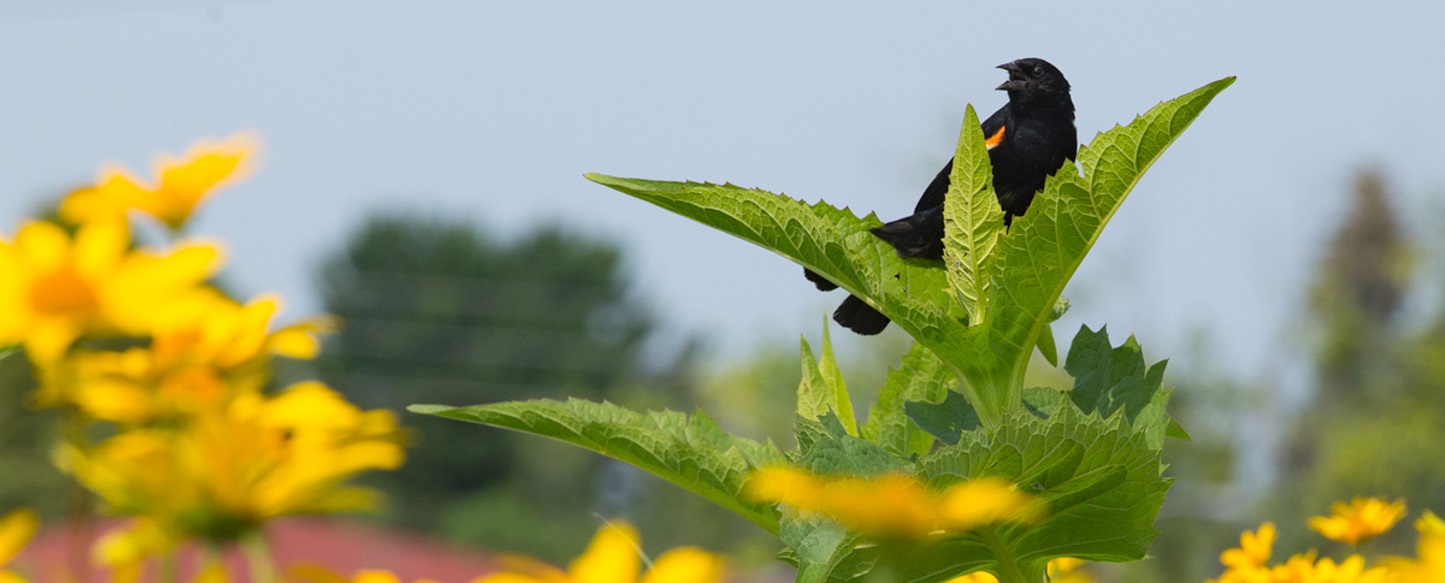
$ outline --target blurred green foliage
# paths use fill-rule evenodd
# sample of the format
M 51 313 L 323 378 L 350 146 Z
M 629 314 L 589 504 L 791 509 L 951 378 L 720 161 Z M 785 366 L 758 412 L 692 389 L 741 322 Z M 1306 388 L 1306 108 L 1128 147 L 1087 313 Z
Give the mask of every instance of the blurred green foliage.
M 402 470 L 372 477 L 390 496 L 386 522 L 439 532 L 460 541 L 557 560 L 574 556 L 586 543 L 602 518 L 624 517 L 634 521 L 658 549 L 683 543 L 749 552 L 748 534 L 757 529 L 704 501 L 685 497 L 657 479 L 589 453 L 547 441 L 403 412 L 405 406 L 417 403 L 461 404 L 565 396 L 613 400 L 641 408 L 688 409 L 694 405 L 696 341 L 685 340 L 680 348 L 664 351 L 646 348 L 658 318 L 634 291 L 619 248 L 609 241 L 577 234 L 561 226 L 544 226 L 508 241 L 492 239 L 471 223 L 455 219 L 382 213 L 372 216 L 321 268 L 320 283 L 327 311 L 343 319 L 341 331 L 328 340 L 318 366 L 324 379 L 362 406 L 395 409 L 415 432 L 416 442 Z
M 58 418 L 54 411 L 36 411 L 26 406 L 28 395 L 34 385 L 29 360 L 19 351 L 0 352 L 0 476 L 5 476 L 0 482 L 0 512 L 23 506 L 34 508 L 47 519 L 56 519 L 62 516 L 69 502 L 66 491 L 79 495 L 84 492 L 72 488 L 70 481 L 51 464 L 50 453 L 59 436 Z
M 1425 508 L 1445 512 L 1445 464 L 1441 463 L 1438 449 L 1445 435 L 1445 305 L 1427 292 L 1440 284 L 1428 278 L 1421 259 L 1445 253 L 1408 229 L 1380 172 L 1368 169 L 1357 176 L 1352 191 L 1352 204 L 1330 242 L 1311 290 L 1308 320 L 1314 352 L 1315 391 L 1290 430 L 1276 495 L 1282 518 L 1293 521 L 1314 514 L 1324 514 L 1330 502 L 1359 495 L 1406 499 L 1414 515 Z M 1408 528 L 1399 528 L 1380 545 L 1380 550 L 1407 552 L 1414 537 Z

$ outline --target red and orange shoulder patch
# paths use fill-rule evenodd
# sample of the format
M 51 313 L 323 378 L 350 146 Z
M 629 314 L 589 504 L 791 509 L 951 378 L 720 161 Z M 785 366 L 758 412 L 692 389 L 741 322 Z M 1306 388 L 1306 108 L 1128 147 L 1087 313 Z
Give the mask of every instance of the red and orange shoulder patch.
M 1006 126 L 1000 126 L 996 132 L 986 138 L 985 143 L 987 149 L 991 149 L 999 145 L 1003 141 L 1006 131 Z

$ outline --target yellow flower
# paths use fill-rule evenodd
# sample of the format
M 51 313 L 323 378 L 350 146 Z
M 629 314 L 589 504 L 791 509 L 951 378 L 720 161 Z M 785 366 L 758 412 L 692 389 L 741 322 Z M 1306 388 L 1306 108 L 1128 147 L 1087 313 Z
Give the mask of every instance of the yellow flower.
M 1050 583 L 1094 583 L 1094 579 L 1084 571 L 1078 570 L 1085 562 L 1079 559 L 1069 558 L 1057 558 L 1049 562 L 1047 566 L 1048 579 Z M 950 579 L 945 583 L 998 583 L 998 579 L 993 575 L 984 571 L 978 571 Z
M 149 520 L 144 518 L 133 521 L 128 525 L 106 533 L 91 549 L 94 563 L 112 568 L 110 583 L 137 583 L 141 581 L 146 561 L 175 552 L 177 545 L 182 541 L 163 531 L 160 526 Z M 223 563 L 216 556 L 205 557 L 200 570 L 190 582 L 194 583 L 226 583 L 231 581 Z
M 299 383 L 273 398 L 244 392 L 223 407 L 201 412 L 188 423 L 130 430 L 110 438 L 91 449 L 64 446 L 58 455 L 59 465 L 96 493 L 117 513 L 146 517 L 172 538 L 196 537 L 212 541 L 231 541 L 275 517 L 294 514 L 338 512 L 370 509 L 378 500 L 374 491 L 342 484 L 352 475 L 370 469 L 395 469 L 404 459 L 395 417 L 386 410 L 362 411 L 319 382 Z
M 0 519 L 0 583 L 26 583 L 26 579 L 18 574 L 5 568 L 9 563 L 28 543 L 38 530 L 39 526 L 39 519 L 34 511 L 27 509 L 20 509 L 11 512 Z
M 1275 568 L 1271 574 L 1273 581 L 1281 583 L 1383 583 L 1390 580 L 1391 573 L 1383 567 L 1366 569 L 1364 558 L 1359 555 L 1351 555 L 1338 564 L 1331 558 L 1322 558 L 1317 561 L 1312 561 L 1312 554 L 1298 555 L 1299 559 L 1292 558 L 1286 565 Z
M 319 349 L 318 334 L 331 328 L 325 319 L 306 320 L 268 333 L 268 323 L 280 304 L 277 298 L 263 296 L 243 306 L 218 295 L 211 302 L 198 302 L 193 308 L 158 321 L 150 328 L 151 345 L 122 351 L 83 351 L 41 371 L 42 381 L 37 400 L 46 405 L 73 403 L 94 418 L 129 423 L 142 423 L 192 414 L 223 401 L 242 390 L 259 390 L 268 379 L 270 355 L 312 359 Z
M 946 581 L 946 583 L 999 583 L 997 578 L 993 575 L 984 571 L 975 571 L 975 572 L 953 578 Z
M 1403 583 L 1430 582 L 1445 581 L 1445 522 L 1431 512 L 1427 511 L 1416 521 L 1415 525 L 1420 534 L 1417 544 L 1417 555 L 1415 559 L 1396 557 L 1386 559 L 1385 564 L 1398 575 L 1396 581 Z
M 195 244 L 181 247 L 167 254 L 127 250 L 131 238 L 124 223 L 111 222 L 91 223 L 81 226 L 73 237 L 53 222 L 31 222 L 22 227 L 12 242 L 0 238 L 0 345 L 23 342 L 31 358 L 38 363 L 54 362 L 82 334 L 109 334 L 142 335 L 156 318 L 210 299 L 213 293 L 202 284 L 220 265 L 220 250 L 213 245 Z
M 1314 517 L 1309 520 L 1309 527 L 1319 532 L 1326 537 L 1339 542 L 1355 545 L 1388 531 L 1405 513 L 1405 503 L 1402 499 L 1391 503 L 1375 498 L 1356 497 L 1350 503 L 1336 502 L 1331 507 L 1332 516 L 1326 517 Z
M 132 209 L 147 213 L 173 229 L 183 226 L 199 203 L 213 190 L 227 183 L 242 179 L 249 171 L 248 161 L 258 148 L 256 139 L 251 134 L 241 133 L 217 142 L 202 141 L 192 146 L 183 159 L 162 155 L 155 164 L 158 183 L 153 186 L 143 184 L 122 168 L 112 167 L 103 169 L 97 185 L 74 192 L 63 201 L 60 211 L 63 218 L 77 224 L 101 220 L 123 220 L 125 212 Z
M 1384 583 L 1396 581 L 1403 583 L 1413 582 L 1413 579 L 1395 579 L 1396 571 L 1387 566 L 1382 566 L 1366 569 L 1364 557 L 1352 554 L 1339 564 L 1329 557 L 1319 558 L 1314 550 L 1289 557 L 1284 563 L 1272 566 L 1267 564 L 1275 532 L 1272 524 L 1266 523 L 1255 533 L 1243 533 L 1241 548 L 1227 550 L 1220 559 L 1228 567 L 1214 583 Z
M 692 547 L 674 548 L 660 556 L 640 579 L 641 563 L 639 538 L 633 527 L 626 522 L 616 522 L 603 526 L 596 534 L 585 552 L 574 561 L 566 572 L 526 558 L 513 558 L 504 568 L 504 572 L 476 578 L 472 583 L 717 583 L 723 579 L 722 559 L 718 556 Z
M 1049 562 L 1047 570 L 1049 583 L 1094 583 L 1095 579 L 1086 571 L 1081 570 L 1086 561 L 1073 558 L 1057 558 Z
M 127 525 L 104 534 L 91 548 L 92 558 L 96 564 L 112 567 L 111 583 L 134 583 L 140 580 L 144 561 L 149 557 L 156 557 L 171 552 L 180 541 L 165 531 L 153 520 L 141 518 L 132 521 Z
M 998 478 L 984 478 L 962 482 L 939 492 L 928 487 L 909 474 L 891 474 L 870 478 L 824 478 L 786 467 L 774 467 L 755 471 L 745 488 L 746 494 L 753 499 L 784 503 L 799 510 L 821 514 L 859 532 L 881 537 L 922 538 L 935 534 L 962 532 L 984 524 L 1006 521 L 1025 523 L 1038 522 L 1043 516 L 1043 505 L 1032 496 L 1019 491 L 1006 481 Z
M 1275 525 L 1270 522 L 1266 522 L 1255 532 L 1245 531 L 1241 536 L 1241 544 L 1239 548 L 1228 549 L 1221 554 L 1220 560 L 1222 564 L 1231 569 L 1257 569 L 1266 566 L 1272 553 L 1272 549 L 1277 533 Z

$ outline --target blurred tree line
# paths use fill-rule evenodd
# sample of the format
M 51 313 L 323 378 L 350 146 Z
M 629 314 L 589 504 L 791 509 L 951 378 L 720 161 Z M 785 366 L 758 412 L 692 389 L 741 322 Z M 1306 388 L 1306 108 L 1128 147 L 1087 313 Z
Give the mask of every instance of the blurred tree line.
M 496 240 L 464 220 L 383 213 L 372 216 L 320 269 L 320 288 L 327 310 L 345 323 L 327 342 L 318 366 L 322 377 L 360 405 L 401 410 L 415 402 L 464 405 L 537 398 L 612 400 L 635 408 L 691 409 L 696 391 L 696 338 L 664 352 L 653 345 L 659 317 L 633 290 L 618 245 L 604 239 L 580 235 L 562 226 L 544 226 L 511 241 Z M 400 471 L 374 475 L 371 482 L 389 493 L 385 522 L 438 532 L 458 541 L 563 561 L 583 548 L 601 518 L 625 517 L 638 523 L 650 545 L 700 544 L 744 553 L 754 526 L 645 474 L 580 449 L 500 430 L 401 412 L 417 441 Z
M 1327 515 L 1330 503 L 1358 496 L 1407 499 L 1411 518 L 1426 508 L 1445 512 L 1445 465 L 1438 454 L 1445 439 L 1445 299 L 1445 239 L 1431 236 L 1445 217 L 1437 208 L 1411 214 L 1421 220 L 1407 225 L 1380 170 L 1359 171 L 1349 190 L 1349 203 L 1321 255 L 1300 315 L 1311 375 L 1310 392 L 1302 406 L 1293 407 L 1277 388 L 1262 381 L 1242 382 L 1213 372 L 1206 346 L 1194 351 L 1187 369 L 1171 369 L 1171 383 L 1179 386 L 1171 406 L 1195 439 L 1166 448 L 1167 472 L 1177 478 L 1158 523 L 1161 533 L 1150 552 L 1154 559 L 1117 570 L 1118 580 L 1141 581 L 1205 580 L 1220 573 L 1219 552 L 1239 544 L 1239 533 L 1270 520 L 1280 527 L 1275 557 L 1317 548 L 1327 552 L 1341 550 L 1306 527 L 1308 516 Z M 1409 554 L 1416 536 L 1408 519 L 1369 549 L 1378 554 Z M 1263 444 L 1282 443 L 1271 457 L 1273 475 L 1263 480 L 1248 474 L 1263 469 L 1245 462 Z
M 1354 183 L 1352 207 L 1331 241 L 1311 291 L 1308 322 L 1314 344 L 1315 394 L 1290 427 L 1283 458 L 1277 504 L 1294 518 L 1322 512 L 1329 502 L 1359 495 L 1407 499 L 1413 516 L 1425 508 L 1445 513 L 1445 466 L 1438 449 L 1445 443 L 1445 297 L 1439 295 L 1445 246 L 1428 238 L 1440 225 L 1422 224 L 1413 233 L 1403 222 L 1383 175 L 1374 170 L 1361 173 Z M 1396 530 L 1383 546 L 1401 552 L 1409 549 L 1415 533 L 1407 526 Z

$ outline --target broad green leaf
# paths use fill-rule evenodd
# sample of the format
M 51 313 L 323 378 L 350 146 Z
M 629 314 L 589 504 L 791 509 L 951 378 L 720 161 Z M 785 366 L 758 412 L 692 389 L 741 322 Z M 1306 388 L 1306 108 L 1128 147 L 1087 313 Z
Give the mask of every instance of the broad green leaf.
M 952 294 L 964 309 L 969 323 L 982 322 L 986 317 L 989 281 L 987 266 L 991 261 L 998 239 L 1004 232 L 1003 213 L 992 187 L 992 170 L 982 130 L 975 109 L 968 104 L 950 176 L 950 185 L 945 201 L 945 238 L 944 261 Z
M 536 400 L 464 407 L 433 405 L 412 405 L 409 411 L 516 430 L 564 441 L 623 461 L 648 471 L 737 513 L 771 532 L 779 532 L 779 513 L 768 504 L 750 501 L 741 496 L 742 487 L 750 472 L 760 468 L 784 463 L 784 455 L 770 442 L 760 443 L 728 435 L 711 419 L 699 411 L 692 416 L 670 411 L 638 413 L 611 404 L 570 399 L 566 401 Z
M 1124 410 L 1126 417 L 1132 422 L 1160 391 L 1167 360 L 1147 367 L 1140 347 L 1132 336 L 1122 345 L 1114 347 L 1110 344 L 1106 326 L 1095 332 L 1082 325 L 1074 339 L 1068 355 L 1065 370 L 1076 379 L 1068 396 L 1085 413 L 1097 410 L 1103 417 L 1108 417 L 1120 409 Z
M 937 268 L 938 262 L 902 260 L 891 246 L 868 231 L 882 223 L 874 214 L 861 219 L 847 209 L 839 209 L 824 202 L 811 204 L 778 194 L 726 184 L 660 181 L 615 177 L 592 173 L 585 175 L 588 179 L 708 225 L 768 249 L 828 278 L 839 286 L 890 315 L 894 321 L 915 320 L 939 325 L 944 316 L 940 307 L 950 305 L 946 272 Z M 904 329 L 923 326 L 917 323 Z
M 820 358 L 815 361 L 811 348 L 805 337 L 800 339 L 802 358 L 802 377 L 798 391 L 798 414 L 815 420 L 831 412 L 835 414 L 849 434 L 857 435 L 858 430 L 851 400 L 833 352 L 828 324 L 825 320 Z
M 932 446 L 935 439 L 906 413 L 905 404 L 911 402 L 941 402 L 949 392 L 948 387 L 955 382 L 953 373 L 937 356 L 919 343 L 914 343 L 898 367 L 890 370 L 879 393 L 877 402 L 869 411 L 868 420 L 861 430 L 862 437 L 882 446 L 895 455 L 905 458 L 926 454 Z
M 800 450 L 793 460 L 797 466 L 817 474 L 836 474 L 854 476 L 872 476 L 891 472 L 912 470 L 910 462 L 891 453 L 879 444 L 848 434 L 835 416 L 829 414 L 817 421 L 798 418 Z
M 1019 391 L 1031 351 L 1065 287 L 1104 227 L 1145 172 L 1217 94 L 1235 81 L 1231 76 L 1156 106 L 1126 126 L 1117 126 L 1096 136 L 1090 144 L 1080 149 L 1077 166 L 1067 162 L 1036 196 L 1027 214 L 1014 220 L 1010 232 L 1002 238 L 990 267 L 994 278 L 989 319 L 984 322 L 991 352 L 1000 356 L 1013 355 L 1007 380 L 979 391 Z M 964 376 L 986 382 L 1003 380 L 997 373 L 964 364 Z M 1017 394 L 1002 397 L 983 395 L 985 402 L 1018 403 Z
M 940 402 L 912 401 L 905 403 L 904 409 L 906 416 L 926 432 L 947 445 L 957 444 L 962 432 L 977 429 L 981 423 L 976 410 L 959 392 L 948 392 Z
M 1032 563 L 1065 556 L 1097 561 L 1124 561 L 1142 558 L 1156 533 L 1152 525 L 1170 481 L 1161 475 L 1160 449 L 1150 447 L 1146 434 L 1131 428 L 1121 414 L 1108 419 L 1084 414 L 1070 406 L 1062 406 L 1047 420 L 1025 412 L 1012 412 L 1004 425 L 996 429 L 965 432 L 959 444 L 938 450 L 920 462 L 923 474 L 936 486 L 943 487 L 962 480 L 994 475 L 1015 481 L 1021 488 L 1037 492 L 1050 505 L 1050 514 L 1040 525 L 999 527 L 994 531 L 1012 558 L 1020 563 Z M 920 559 L 907 581 L 935 581 L 940 573 L 959 572 L 976 567 L 979 561 L 993 561 L 992 550 L 971 543 L 966 537 L 953 548 L 929 552 L 929 560 Z
M 822 519 L 784 516 L 779 536 L 791 551 L 790 556 L 798 570 L 794 583 L 823 583 L 853 581 L 867 573 L 872 567 L 874 558 L 870 552 L 859 552 L 860 537 L 850 533 L 835 524 Z

